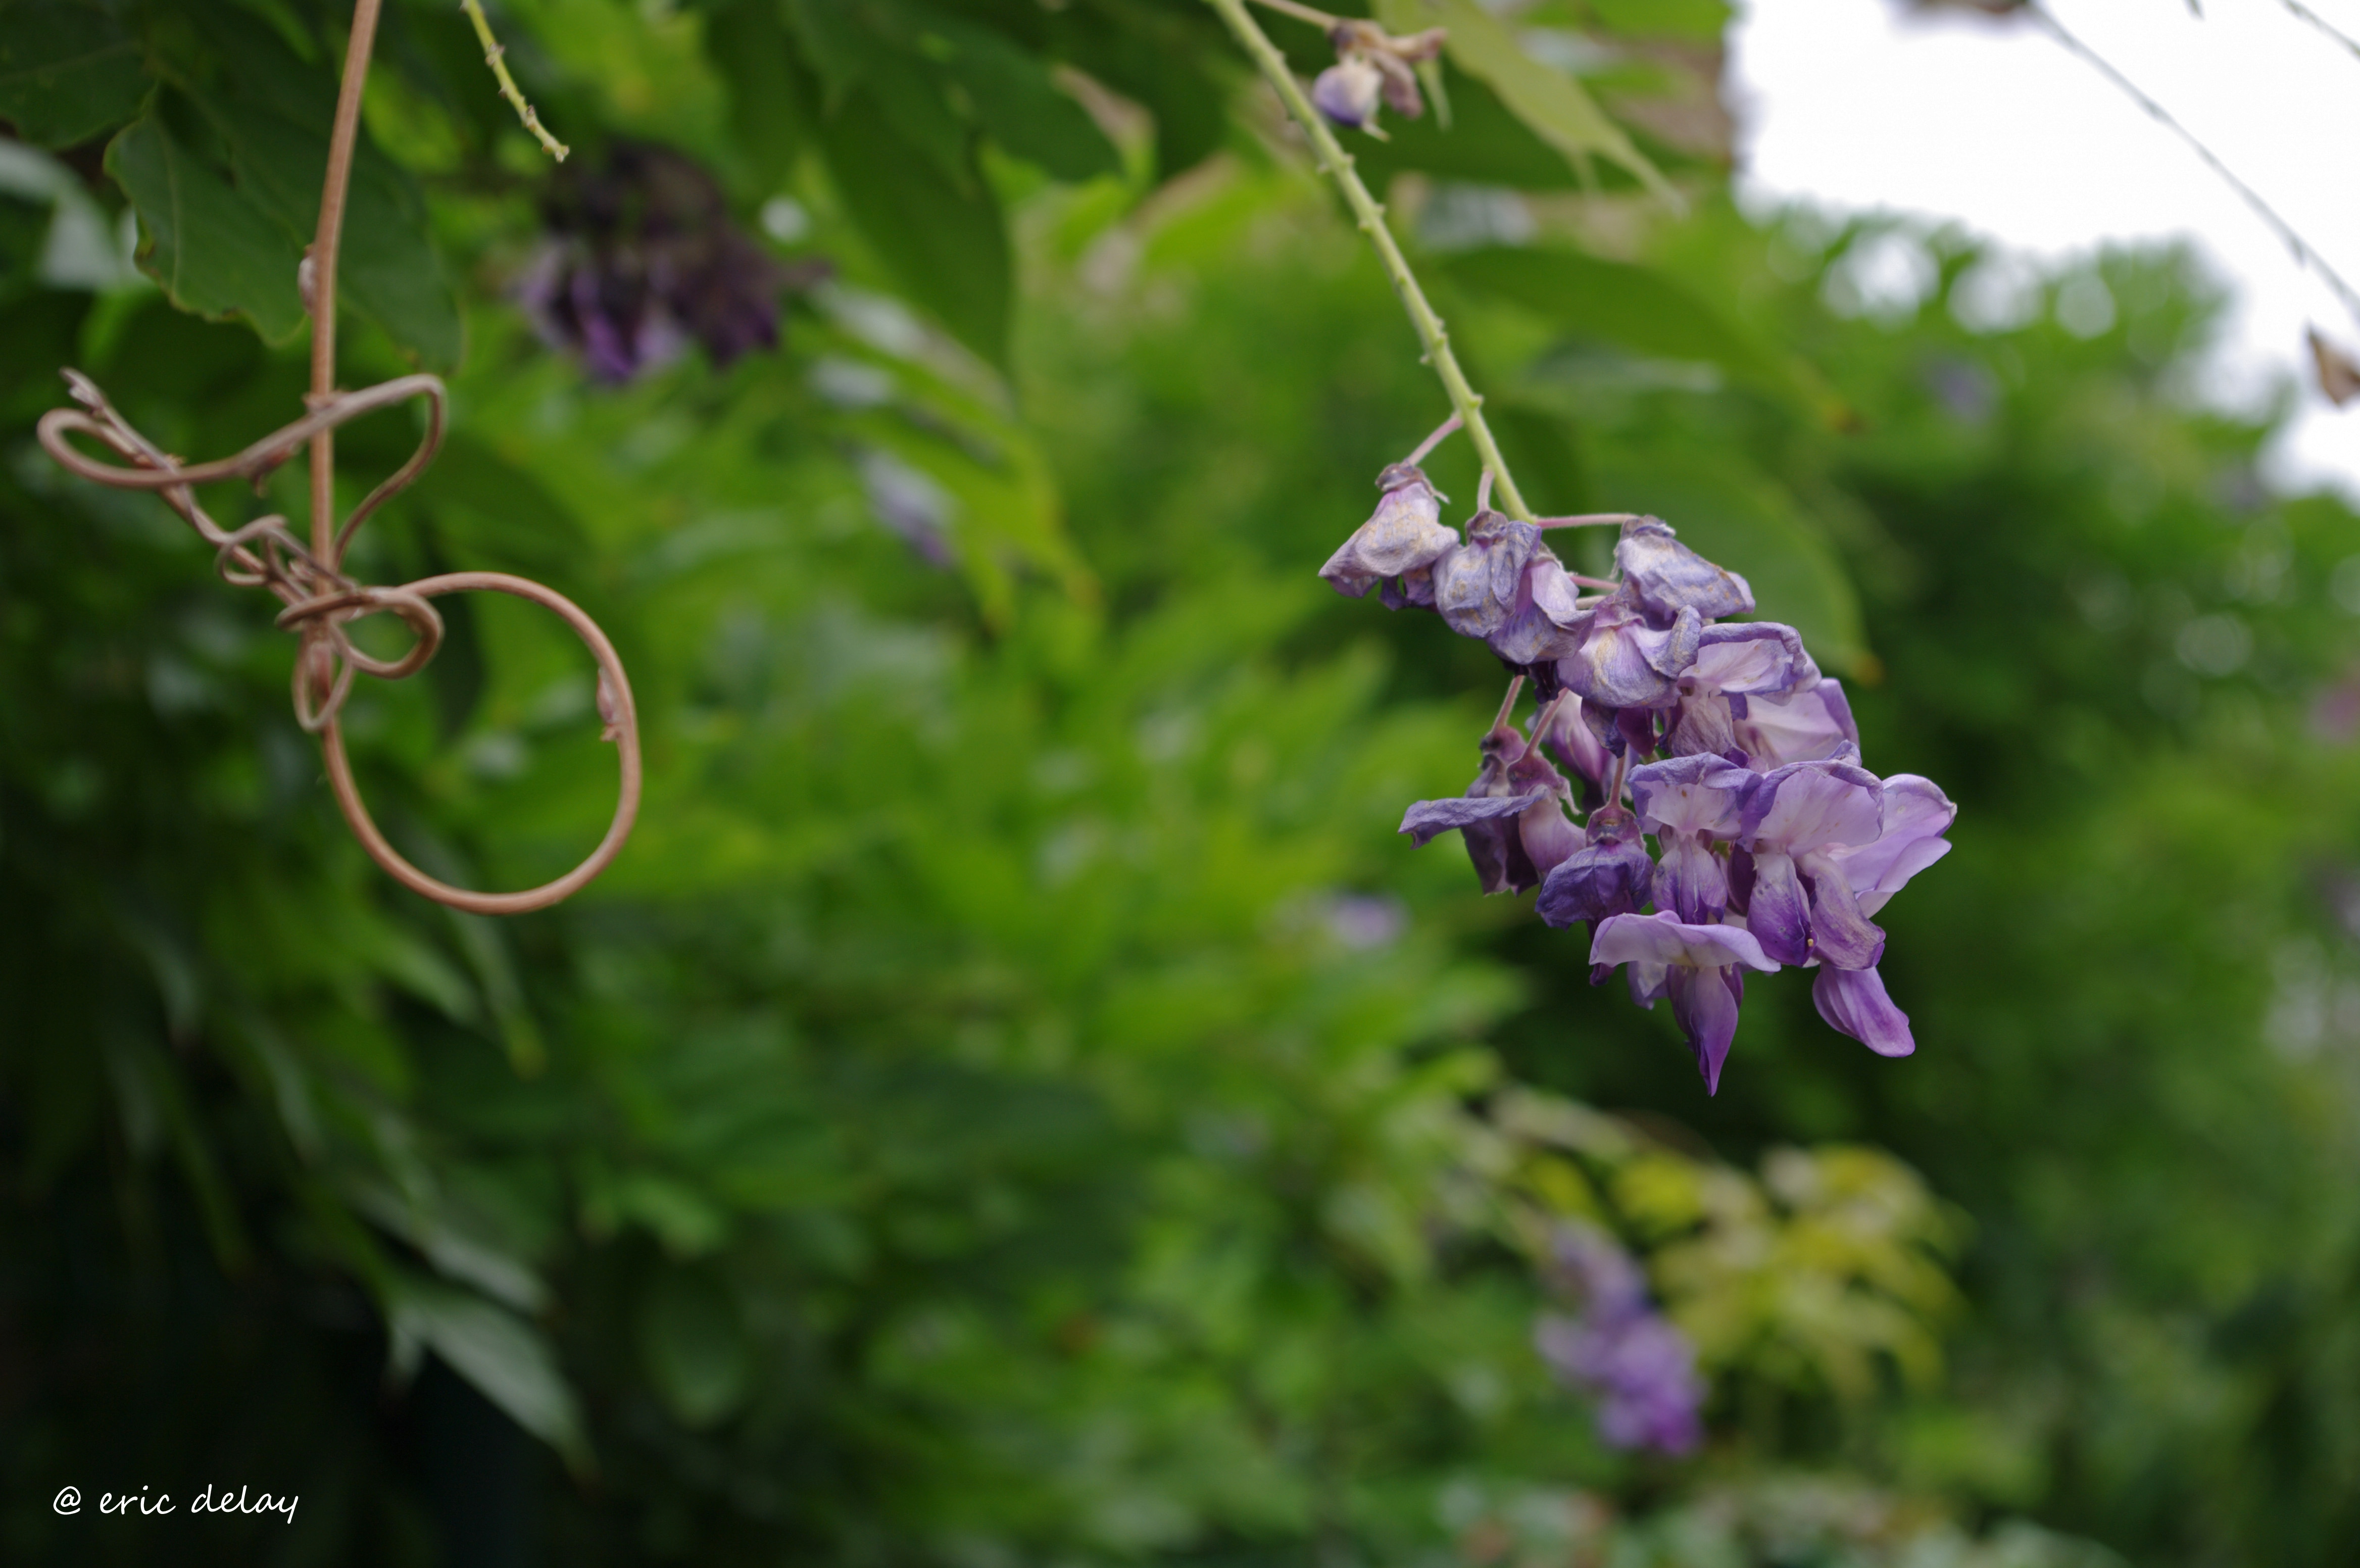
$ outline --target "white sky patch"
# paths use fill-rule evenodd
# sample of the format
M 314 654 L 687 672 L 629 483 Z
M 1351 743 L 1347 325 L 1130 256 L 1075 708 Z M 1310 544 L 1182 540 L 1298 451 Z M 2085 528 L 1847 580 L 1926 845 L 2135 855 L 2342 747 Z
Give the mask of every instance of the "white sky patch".
M 2328 482 L 2360 499 L 2360 402 L 2336 411 L 2314 384 L 2303 331 L 2313 323 L 2349 349 L 2360 344 L 2360 323 L 2201 158 L 2123 92 L 2032 24 L 1907 11 L 1892 0 L 1749 0 L 1732 37 L 1732 93 L 1742 124 L 1740 198 L 1752 212 L 1800 197 L 1844 211 L 1889 211 L 1949 221 L 2049 264 L 2114 243 L 2189 238 L 2237 297 L 2209 389 L 2224 404 L 2251 408 L 2288 378 L 2299 384 L 2299 415 L 2267 459 L 2272 479 L 2296 488 Z M 2356 287 L 2360 277 L 2360 59 L 2273 0 L 2202 0 L 2200 17 L 2184 0 L 2046 0 L 2058 20 L 2186 125 Z M 2350 37 L 2360 38 L 2360 0 L 2307 0 L 2308 7 Z M 2084 313 L 2070 328 L 2093 325 L 2102 305 L 2093 300 L 2058 302 Z M 2006 290 L 1994 286 L 1988 319 L 2006 319 Z

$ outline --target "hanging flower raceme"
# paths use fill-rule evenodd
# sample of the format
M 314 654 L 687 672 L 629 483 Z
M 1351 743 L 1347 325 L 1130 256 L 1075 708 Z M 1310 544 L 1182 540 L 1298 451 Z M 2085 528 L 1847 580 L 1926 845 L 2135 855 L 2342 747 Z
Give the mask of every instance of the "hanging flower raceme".
M 1484 893 L 1537 892 L 1535 910 L 1550 927 L 1586 928 L 1593 984 L 1623 967 L 1633 999 L 1645 1007 L 1665 999 L 1714 1091 L 1738 1025 L 1745 971 L 1812 969 L 1814 1005 L 1827 1024 L 1885 1056 L 1909 1055 L 1915 1040 L 1878 972 L 1886 936 L 1872 918 L 1908 879 L 1943 855 L 1956 808 L 1930 781 L 1909 774 L 1880 779 L 1862 765 L 1858 730 L 1840 683 L 1822 674 L 1794 627 L 1749 620 L 1756 601 L 1745 579 L 1700 556 L 1655 517 L 1518 520 L 1491 510 L 1489 476 L 1462 536 L 1441 520 L 1441 498 L 1415 464 L 1457 422 L 1382 474 L 1377 512 L 1336 552 L 1320 574 L 1349 597 L 1380 585 L 1387 606 L 1432 609 L 1458 634 L 1483 641 L 1513 674 L 1505 703 L 1480 743 L 1481 767 L 1465 795 L 1411 805 L 1400 829 L 1421 846 L 1445 831 L 1460 832 Z M 1552 526 L 1619 524 L 1613 578 L 1590 579 L 1568 571 L 1546 542 Z M 1528 679 L 1544 699 L 1527 731 L 1513 720 Z
M 825 269 L 815 263 L 793 269 L 774 260 L 733 222 L 719 187 L 705 168 L 680 152 L 649 144 L 620 143 L 596 172 L 571 165 L 555 176 L 543 209 L 547 238 L 519 289 L 520 300 L 547 340 L 579 354 L 595 378 L 617 384 L 677 357 L 693 343 L 701 344 L 717 367 L 779 343 L 779 292 L 816 280 Z
M 1596 1425 L 1601 1440 L 1612 1448 L 1680 1453 L 1692 1450 L 1702 1437 L 1699 1411 L 1708 1388 L 1695 1368 L 1694 1347 L 1683 1332 L 1654 1309 L 1636 1260 L 1602 1231 L 1585 1223 L 1561 1225 L 1552 1241 L 1546 1272 L 1551 1288 L 1577 1309 L 1573 1315 L 1546 1314 L 1535 1323 L 1535 1344 L 1544 1360 L 1564 1383 L 1596 1401 Z

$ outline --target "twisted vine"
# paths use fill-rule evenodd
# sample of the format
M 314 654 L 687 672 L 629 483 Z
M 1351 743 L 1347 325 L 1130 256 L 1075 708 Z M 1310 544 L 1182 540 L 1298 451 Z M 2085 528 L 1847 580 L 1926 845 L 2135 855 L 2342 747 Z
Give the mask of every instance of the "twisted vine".
M 453 572 L 389 587 L 361 583 L 343 570 L 343 557 L 361 523 L 420 477 L 440 448 L 448 397 L 441 378 L 426 374 L 405 376 L 350 393 L 334 387 L 335 299 L 338 253 L 365 83 L 382 0 L 357 0 L 333 127 L 318 231 L 298 275 L 313 329 L 308 413 L 228 458 L 190 466 L 158 447 L 126 421 L 89 378 L 71 368 L 63 372 L 77 408 L 52 409 L 38 423 L 38 440 L 52 459 L 79 477 L 119 489 L 154 491 L 215 551 L 215 572 L 232 586 L 265 587 L 283 603 L 275 623 L 300 640 L 291 683 L 297 723 L 321 738 L 331 784 L 348 826 L 373 860 L 404 886 L 446 905 L 478 915 L 519 914 L 554 905 L 597 876 L 622 849 L 636 819 L 642 783 L 637 718 L 628 677 L 614 646 L 591 617 L 556 591 L 529 579 L 495 572 Z M 391 848 L 370 817 L 351 771 L 338 721 L 356 672 L 388 680 L 405 678 L 426 666 L 441 645 L 444 624 L 432 599 L 465 591 L 502 592 L 540 604 L 564 620 L 595 655 L 599 670 L 596 704 L 604 740 L 617 745 L 620 774 L 617 809 L 600 843 L 569 872 L 535 889 L 500 894 L 456 888 L 419 871 Z M 350 421 L 416 399 L 426 402 L 426 430 L 415 452 L 339 522 L 335 519 L 333 432 Z M 310 543 L 300 542 L 279 514 L 225 530 L 197 502 L 200 485 L 241 478 L 257 488 L 308 444 L 312 509 Z M 356 620 L 392 613 L 415 639 L 398 659 L 375 658 L 354 643 L 346 629 Z M 127 462 L 108 463 L 75 447 L 73 436 L 96 441 Z

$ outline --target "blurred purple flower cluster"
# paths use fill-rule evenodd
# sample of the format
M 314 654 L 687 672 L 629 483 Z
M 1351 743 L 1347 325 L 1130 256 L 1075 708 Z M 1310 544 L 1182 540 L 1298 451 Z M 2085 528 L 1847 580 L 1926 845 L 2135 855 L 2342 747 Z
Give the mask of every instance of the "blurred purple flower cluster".
M 1602 1231 L 1589 1224 L 1568 1223 L 1554 1235 L 1546 1272 L 1552 1288 L 1577 1309 L 1576 1315 L 1544 1314 L 1535 1323 L 1534 1343 L 1543 1359 L 1564 1383 L 1595 1400 L 1597 1430 L 1609 1447 L 1682 1453 L 1693 1449 L 1702 1438 L 1699 1413 L 1708 1388 L 1695 1369 L 1693 1347 L 1685 1334 L 1654 1309 L 1636 1260 Z
M 1871 919 L 1912 876 L 1945 854 L 1955 807 L 1931 781 L 1907 773 L 1881 779 L 1862 768 L 1857 731 L 1840 683 L 1823 676 L 1791 626 L 1742 620 L 1756 608 L 1746 580 L 1699 556 L 1655 517 L 1513 521 L 1480 502 L 1463 537 L 1440 521 L 1440 497 L 1413 460 L 1384 470 L 1377 511 L 1332 555 L 1320 575 L 1349 598 L 1377 588 L 1385 606 L 1434 610 L 1458 633 L 1482 641 L 1515 675 L 1497 719 L 1480 742 L 1481 768 L 1463 796 L 1413 804 L 1400 828 L 1421 845 L 1446 830 L 1459 832 L 1486 894 L 1538 888 L 1537 913 L 1552 927 L 1589 927 L 1593 984 L 1625 964 L 1633 999 L 1647 1008 L 1666 998 L 1712 1091 L 1736 1030 L 1745 971 L 1814 967 L 1814 1003 L 1829 1025 L 1889 1057 L 1914 1049 L 1907 1019 L 1891 1001 L 1877 970 L 1885 935 Z M 1573 576 L 1544 542 L 1545 528 L 1602 521 L 1620 524 L 1612 580 Z M 1527 680 L 1541 700 L 1527 729 L 1512 721 Z
M 659 145 L 617 143 L 595 170 L 572 164 L 559 171 L 542 205 L 546 237 L 518 292 L 545 340 L 579 355 L 595 379 L 616 385 L 680 356 L 694 341 L 720 367 L 756 348 L 776 348 L 780 339 L 778 295 L 782 289 L 816 280 L 818 269 L 783 266 L 734 224 L 720 188 L 709 172 L 688 156 Z

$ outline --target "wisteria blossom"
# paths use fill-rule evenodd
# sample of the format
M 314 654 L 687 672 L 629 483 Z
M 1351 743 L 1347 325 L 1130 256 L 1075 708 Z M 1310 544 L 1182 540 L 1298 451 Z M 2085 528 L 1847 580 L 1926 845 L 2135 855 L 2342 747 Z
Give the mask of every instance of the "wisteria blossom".
M 1680 1454 L 1695 1448 L 1702 1437 L 1699 1411 L 1708 1388 L 1695 1368 L 1695 1349 L 1685 1334 L 1655 1309 L 1636 1261 L 1601 1229 L 1568 1223 L 1554 1234 L 1545 1272 L 1552 1288 L 1576 1309 L 1574 1315 L 1545 1314 L 1535 1324 L 1535 1348 L 1565 1384 L 1595 1400 L 1598 1434 L 1610 1447 Z
M 1863 765 L 1858 729 L 1841 683 L 1823 674 L 1793 626 L 1749 620 L 1756 600 L 1746 579 L 1699 555 L 1655 517 L 1519 520 L 1491 509 L 1488 477 L 1462 536 L 1441 521 L 1441 499 L 1415 463 L 1455 423 L 1381 476 L 1380 507 L 1321 569 L 1338 590 L 1358 598 L 1377 585 L 1388 608 L 1433 610 L 1454 632 L 1483 642 L 1512 674 L 1506 702 L 1480 743 L 1480 772 L 1463 795 L 1412 804 L 1400 828 L 1421 846 L 1448 830 L 1460 833 L 1484 893 L 1537 892 L 1535 910 L 1550 927 L 1586 928 L 1593 984 L 1623 967 L 1633 998 L 1645 1007 L 1666 999 L 1712 1092 L 1737 1033 L 1746 970 L 1811 970 L 1814 1004 L 1827 1024 L 1886 1057 L 1910 1054 L 1915 1037 L 1878 970 L 1887 939 L 1874 917 L 1909 879 L 1945 854 L 1956 808 L 1931 781 L 1907 773 L 1882 780 Z M 1548 543 L 1550 526 L 1616 523 L 1615 577 L 1593 580 L 1568 570 Z M 1518 696 L 1528 681 L 1543 700 L 1527 730 L 1514 722 Z
M 599 168 L 570 165 L 553 181 L 543 208 L 546 239 L 518 290 L 520 302 L 546 340 L 577 353 L 595 380 L 621 384 L 701 345 L 716 366 L 780 343 L 779 292 L 811 284 L 825 273 L 825 266 L 781 264 L 735 225 L 714 175 L 685 154 L 650 143 L 617 142 Z

